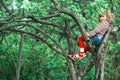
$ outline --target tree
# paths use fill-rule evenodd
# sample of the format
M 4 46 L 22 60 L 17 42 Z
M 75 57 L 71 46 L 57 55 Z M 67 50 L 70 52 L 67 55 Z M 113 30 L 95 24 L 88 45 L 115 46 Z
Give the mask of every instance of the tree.
M 51 50 L 56 52 L 58 54 L 62 55 L 65 59 L 67 63 L 67 67 L 68 67 L 67 73 L 69 73 L 68 79 L 71 80 L 84 79 L 85 75 L 89 72 L 94 65 L 94 61 L 96 60 L 95 66 L 96 67 L 96 71 L 95 80 L 103 80 L 103 77 L 98 79 L 98 75 L 101 74 L 98 69 L 102 70 L 105 69 L 100 67 L 105 65 L 103 61 L 100 65 L 96 64 L 96 63 L 104 59 L 104 54 L 106 50 L 104 50 L 101 54 L 101 49 L 103 49 L 104 48 L 99 48 L 98 53 L 100 53 L 98 57 L 97 58 L 94 54 L 91 54 L 91 58 L 88 58 L 88 62 L 84 64 L 84 65 L 77 73 L 76 68 L 79 65 L 75 65 L 75 62 L 68 58 L 68 54 L 76 53 L 77 52 L 75 40 L 74 38 L 81 33 L 84 37 L 85 37 L 86 41 L 88 40 L 87 35 L 86 37 L 84 26 L 94 26 L 89 24 L 86 22 L 90 22 L 89 16 L 90 17 L 91 15 L 95 17 L 98 12 L 95 12 L 101 10 L 105 10 L 107 4 L 106 1 L 102 0 L 100 1 L 104 4 L 99 4 L 100 2 L 96 0 L 97 1 L 92 2 L 88 0 L 89 1 L 86 1 L 85 5 L 81 4 L 84 2 L 80 1 L 74 0 L 63 1 L 65 0 L 59 1 L 51 0 L 51 3 L 49 0 L 43 1 L 38 1 L 36 0 L 36 2 L 27 0 L 27 3 L 23 1 L 24 2 L 19 1 L 20 5 L 16 5 L 16 3 L 12 4 L 18 8 L 19 9 L 12 9 L 7 6 L 10 4 L 6 4 L 3 0 L 1 0 L 1 4 L 3 8 L 1 8 L 2 12 L 6 14 L 3 15 L 7 18 L 3 18 L 0 22 L 1 26 L 0 29 L 1 33 L 1 37 L 2 37 L 1 41 L 2 43 L 5 35 L 2 35 L 3 33 L 8 34 L 12 34 L 16 33 L 21 36 L 20 44 L 17 44 L 21 47 L 18 48 L 19 57 L 16 59 L 18 59 L 18 63 L 16 69 L 17 73 L 16 71 L 17 80 L 19 80 L 20 72 L 22 66 L 21 56 L 23 47 L 21 46 L 23 45 L 22 42 L 24 41 L 25 43 L 25 38 L 28 38 L 35 39 L 34 43 L 36 42 L 37 44 L 40 40 L 41 44 L 46 44 Z M 92 17 L 90 18 L 95 19 L 93 23 L 97 23 L 97 19 Z M 91 47 L 92 47 L 90 43 L 88 42 L 85 42 Z M 24 40 L 22 41 L 22 35 L 24 35 Z M 87 5 L 90 3 L 92 5 Z M 49 72 L 49 69 L 46 70 Z M 102 58 L 99 57 L 100 55 Z M 28 58 L 27 56 L 25 59 Z M 15 2 L 15 0 L 12 1 Z M 79 75 L 76 74 L 80 73 L 79 74 Z M 9 6 L 12 7 L 14 6 Z M 108 46 L 107 44 L 106 47 Z

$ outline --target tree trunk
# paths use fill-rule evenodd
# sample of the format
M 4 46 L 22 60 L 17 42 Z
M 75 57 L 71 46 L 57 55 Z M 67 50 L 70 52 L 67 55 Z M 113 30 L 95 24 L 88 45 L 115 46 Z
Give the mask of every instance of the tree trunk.
M 105 58 L 108 48 L 108 42 L 107 44 L 108 37 L 112 29 L 112 27 L 110 28 L 109 29 L 105 36 L 104 37 L 104 38 L 100 46 L 99 46 L 97 54 L 94 55 L 96 55 L 95 66 L 95 76 L 94 80 L 104 80 L 104 64 Z M 112 24 L 109 25 L 112 26 Z
M 22 52 L 23 40 L 23 34 L 21 34 L 21 37 L 19 47 L 18 59 L 17 63 L 16 72 L 16 80 L 19 80 L 20 78 L 20 73 L 22 62 Z
M 76 73 L 73 62 L 69 59 L 68 62 L 68 73 L 71 73 L 69 75 L 69 79 L 67 80 L 77 80 Z
M 95 62 L 95 80 L 103 80 L 104 78 L 104 59 L 103 54 L 105 53 L 101 53 L 101 55 L 97 57 L 96 61 Z
M 100 55 L 98 55 L 95 61 L 95 80 L 104 80 L 104 69 L 105 57 L 108 49 L 108 45 L 104 47 L 101 52 Z
M 67 39 L 68 45 L 68 51 L 69 53 L 67 54 L 72 54 L 76 51 L 74 51 L 74 47 L 72 35 L 70 29 L 70 20 L 68 19 L 66 19 L 65 22 L 66 31 L 65 31 Z M 68 68 L 70 75 L 69 75 L 71 79 L 68 80 L 77 80 L 76 73 L 74 65 L 74 61 L 73 63 L 71 59 L 69 59 L 67 60 L 68 64 Z

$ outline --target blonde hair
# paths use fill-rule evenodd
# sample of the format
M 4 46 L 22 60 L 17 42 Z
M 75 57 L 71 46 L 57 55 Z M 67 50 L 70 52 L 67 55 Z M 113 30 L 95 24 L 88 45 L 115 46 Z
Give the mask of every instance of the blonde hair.
M 109 9 L 108 11 L 107 9 L 106 14 L 107 20 L 108 22 L 112 22 L 113 20 L 112 15 Z
M 104 13 L 99 14 L 98 17 L 99 23 L 100 21 L 100 17 L 106 15 L 107 20 L 109 23 L 113 21 L 111 12 L 109 11 L 111 10 L 106 10 L 106 12 Z

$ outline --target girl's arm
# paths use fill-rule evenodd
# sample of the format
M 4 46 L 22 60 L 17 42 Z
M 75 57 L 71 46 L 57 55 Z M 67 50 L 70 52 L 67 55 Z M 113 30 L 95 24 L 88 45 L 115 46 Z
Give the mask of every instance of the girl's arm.
M 88 37 L 89 36 L 90 37 L 95 35 L 101 32 L 103 31 L 101 30 L 107 29 L 109 25 L 110 24 L 106 21 L 104 21 L 100 22 L 92 31 L 86 33 Z

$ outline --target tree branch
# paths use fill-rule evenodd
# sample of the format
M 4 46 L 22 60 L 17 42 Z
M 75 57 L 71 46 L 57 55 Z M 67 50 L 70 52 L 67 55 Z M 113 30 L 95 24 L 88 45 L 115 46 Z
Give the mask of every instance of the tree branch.
M 50 39 L 62 50 L 63 54 L 67 53 L 65 51 L 64 49 L 63 51 L 63 49 L 57 41 L 51 37 L 49 36 L 51 35 L 49 35 L 45 32 L 42 30 L 41 29 L 29 24 L 24 24 L 27 26 L 29 26 L 35 29 L 36 30 L 40 31 L 44 36 Z
M 65 54 L 60 50 L 56 48 L 54 48 L 56 47 L 45 40 L 41 37 L 37 35 L 33 34 L 32 33 L 20 30 L 12 29 L 6 29 L 6 30 L 15 32 L 19 33 L 17 32 L 22 33 L 29 35 L 38 40 L 39 40 L 44 43 L 50 48 L 55 51 L 55 52 L 60 54 L 64 56 L 65 57 L 67 57 L 67 55 Z
M 0 1 L 0 2 L 3 7 L 6 11 L 8 13 L 11 15 L 12 15 L 12 14 L 3 0 Z
M 10 54 L 11 47 L 14 45 L 14 41 L 9 44 L 11 45 L 7 44 L 9 43 L 6 38 L 5 36 L 4 40 L 6 45 L 7 45 L 7 49 L 6 50 L 9 54 L 11 58 L 16 69 L 17 69 L 17 66 L 15 61 L 14 58 L 13 60 L 14 56 L 13 54 Z
M 107 42 L 109 35 L 113 28 L 112 24 L 110 24 L 111 27 L 109 29 L 102 42 L 100 46 L 96 57 L 95 64 L 95 70 L 96 68 L 95 73 L 95 79 L 93 80 L 104 80 L 104 62 L 105 58 L 108 48 L 108 43 Z
M 73 40 L 70 28 L 70 20 L 66 19 L 68 20 L 65 20 L 65 24 L 66 30 L 65 31 L 67 39 L 68 44 L 69 54 L 73 54 L 75 52 L 74 49 Z
M 23 66 L 25 62 L 26 59 L 31 55 L 33 50 L 35 49 L 36 45 L 38 42 L 36 41 L 32 46 L 28 53 L 30 53 L 25 57 L 23 59 L 21 67 L 22 66 Z
M 21 24 L 16 24 L 5 27 L 5 26 L 0 27 L 0 31 L 7 29 L 16 27 L 17 26 L 22 26 L 26 24 L 24 23 L 19 23 Z
M 16 80 L 19 80 L 20 78 L 21 64 L 22 66 L 21 62 L 22 64 L 22 53 L 23 41 L 23 37 L 24 39 L 22 32 L 21 34 L 20 43 L 19 44 L 19 48 L 18 59 L 17 63 L 16 76 Z
M 75 14 L 75 13 L 70 10 L 66 9 L 68 8 L 62 8 L 64 7 L 60 8 L 60 6 L 56 0 L 52 0 L 50 1 L 54 4 L 58 11 L 60 11 L 60 12 L 68 15 L 72 17 L 78 26 L 78 28 L 84 37 L 86 42 L 90 48 L 92 48 L 90 39 L 89 38 L 86 34 L 86 32 L 83 26 L 80 22 L 80 21 L 76 15 Z M 89 43 L 88 41 L 89 39 Z
M 63 49 L 58 42 L 54 40 L 54 39 L 49 36 L 51 35 L 49 35 L 42 30 L 41 29 L 29 24 L 25 23 L 21 23 L 19 24 L 13 25 L 6 27 L 2 26 L 4 27 L 0 27 L 0 31 L 7 29 L 13 28 L 17 26 L 24 26 L 22 25 L 27 26 L 33 28 L 36 30 L 40 31 L 41 33 L 50 39 L 62 50 L 63 54 L 65 54 L 66 53 L 64 49 L 63 51 Z
M 110 27 L 107 34 L 105 36 L 99 48 L 97 48 L 97 52 L 96 53 L 96 49 L 94 53 L 96 55 L 91 55 L 93 56 L 89 59 L 89 62 L 85 64 L 85 66 L 81 69 L 80 74 L 81 77 L 84 77 L 90 70 L 94 65 L 95 61 L 98 59 L 101 54 L 101 51 L 106 48 L 103 48 L 104 44 L 106 44 L 106 40 L 107 40 L 111 31 L 113 27 L 111 23 L 110 26 Z M 105 54 L 104 52 L 103 54 Z M 98 64 L 98 63 L 97 62 L 97 64 Z
M 54 14 L 43 17 L 38 18 L 40 19 L 46 19 L 54 17 L 56 17 L 60 16 L 60 13 L 56 13 Z
M 27 16 L 30 18 L 34 21 L 39 23 L 47 25 L 51 25 L 58 28 L 62 30 L 64 30 L 64 28 L 51 22 L 44 21 L 36 18 L 32 16 Z
M 69 54 L 74 54 L 75 51 L 74 50 L 73 40 L 70 28 L 70 20 L 66 19 L 65 22 L 66 31 L 65 29 L 67 39 L 68 45 Z M 73 63 L 68 60 L 69 63 L 67 64 L 70 66 L 68 66 L 70 70 L 70 75 L 72 76 L 71 79 L 73 80 L 77 80 L 76 77 L 77 77 L 76 74 L 75 67 L 74 69 Z

